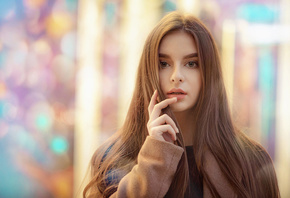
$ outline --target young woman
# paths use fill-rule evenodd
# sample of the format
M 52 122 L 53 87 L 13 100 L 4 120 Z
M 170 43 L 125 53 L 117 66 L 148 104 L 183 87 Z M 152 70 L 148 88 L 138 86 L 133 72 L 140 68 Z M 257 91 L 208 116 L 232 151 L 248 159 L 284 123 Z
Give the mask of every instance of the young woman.
M 91 161 L 92 179 L 83 192 L 84 197 L 177 197 L 260 197 L 280 197 L 275 171 L 270 157 L 262 146 L 247 137 L 235 127 L 230 114 L 222 73 L 219 55 L 213 38 L 205 26 L 195 17 L 177 12 L 172 12 L 165 16 L 153 30 L 146 41 L 139 65 L 136 85 L 130 107 L 123 127 L 96 151 Z

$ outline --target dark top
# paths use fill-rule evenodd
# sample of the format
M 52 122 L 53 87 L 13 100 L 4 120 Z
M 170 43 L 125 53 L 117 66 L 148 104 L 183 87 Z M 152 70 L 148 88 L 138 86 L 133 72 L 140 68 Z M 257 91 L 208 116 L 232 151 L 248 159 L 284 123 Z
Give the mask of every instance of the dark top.
M 203 181 L 202 177 L 199 173 L 197 169 L 197 167 L 192 146 L 186 146 L 186 152 L 188 161 L 189 173 L 189 177 L 190 179 L 189 184 L 186 195 L 184 196 L 187 198 L 202 198 L 203 196 Z

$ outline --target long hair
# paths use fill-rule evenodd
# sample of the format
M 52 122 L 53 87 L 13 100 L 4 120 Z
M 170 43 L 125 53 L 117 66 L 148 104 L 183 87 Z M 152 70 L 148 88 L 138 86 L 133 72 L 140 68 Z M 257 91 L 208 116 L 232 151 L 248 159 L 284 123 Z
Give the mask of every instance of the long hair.
M 214 197 L 221 197 L 204 168 L 204 155 L 207 150 L 212 153 L 226 178 L 234 191 L 240 197 L 274 197 L 279 197 L 279 191 L 276 177 L 272 162 L 266 151 L 258 144 L 251 140 L 238 130 L 234 125 L 230 114 L 222 73 L 220 59 L 216 45 L 211 34 L 201 21 L 190 15 L 185 15 L 179 12 L 171 12 L 162 19 L 153 30 L 146 40 L 137 73 L 136 84 L 131 103 L 123 126 L 120 130 L 96 151 L 91 160 L 92 178 L 90 182 L 86 187 L 83 193 L 84 197 L 90 192 L 91 195 L 96 190 L 102 193 L 103 197 L 108 197 L 117 190 L 118 184 L 121 178 L 129 172 L 136 163 L 137 156 L 148 134 L 146 125 L 149 119 L 148 107 L 152 94 L 156 88 L 161 100 L 165 100 L 165 96 L 160 88 L 158 70 L 159 72 L 159 58 L 158 53 L 160 42 L 164 36 L 173 31 L 183 31 L 189 34 L 194 38 L 197 48 L 202 82 L 202 86 L 198 100 L 195 107 L 195 123 L 193 146 L 197 168 Z M 183 154 L 179 163 L 175 174 L 167 195 L 171 197 L 184 197 L 188 183 L 189 174 L 186 154 Z M 168 106 L 163 112 L 169 115 L 176 123 L 180 131 L 181 130 L 171 110 Z M 184 148 L 182 133 L 178 133 L 176 144 Z

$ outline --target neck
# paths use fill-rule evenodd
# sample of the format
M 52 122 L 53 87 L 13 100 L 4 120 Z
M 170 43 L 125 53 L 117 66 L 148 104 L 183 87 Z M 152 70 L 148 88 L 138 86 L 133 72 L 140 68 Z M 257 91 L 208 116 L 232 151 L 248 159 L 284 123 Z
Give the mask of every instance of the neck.
M 174 114 L 176 118 L 181 129 L 182 134 L 184 139 L 185 146 L 188 146 L 193 145 L 193 141 L 194 125 L 194 117 L 191 109 L 186 111 L 180 112 L 174 112 Z

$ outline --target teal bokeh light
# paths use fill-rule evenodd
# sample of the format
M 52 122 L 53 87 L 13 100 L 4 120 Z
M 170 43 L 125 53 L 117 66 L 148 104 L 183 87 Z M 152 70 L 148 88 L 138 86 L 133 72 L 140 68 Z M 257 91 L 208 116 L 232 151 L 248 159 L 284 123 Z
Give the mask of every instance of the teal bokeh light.
M 68 149 L 69 145 L 67 140 L 65 138 L 61 137 L 55 137 L 51 142 L 51 149 L 52 149 L 54 153 L 58 154 L 62 154 L 68 151 Z
M 37 116 L 36 121 L 37 128 L 41 130 L 46 130 L 50 128 L 51 124 L 51 118 L 46 115 L 42 114 L 41 114 Z
M 115 3 L 109 2 L 105 4 L 106 21 L 109 25 L 113 25 L 115 21 L 114 21 L 117 10 L 117 5 Z
M 250 22 L 261 23 L 272 23 L 278 20 L 279 18 L 279 11 L 278 7 L 269 5 L 252 3 L 246 3 L 244 4 L 238 8 L 237 13 L 237 17 L 248 21 Z
M 174 11 L 178 8 L 176 8 L 176 3 L 171 0 L 166 0 L 164 3 L 164 11 L 167 12 Z
M 259 57 L 259 86 L 261 91 L 262 97 L 262 115 L 261 113 L 262 121 L 262 130 L 265 137 L 269 137 L 269 136 L 274 125 L 275 119 L 275 102 L 276 98 L 275 94 L 276 90 L 275 89 L 275 75 L 276 77 L 275 64 L 273 54 L 271 48 L 264 48 L 260 50 Z

